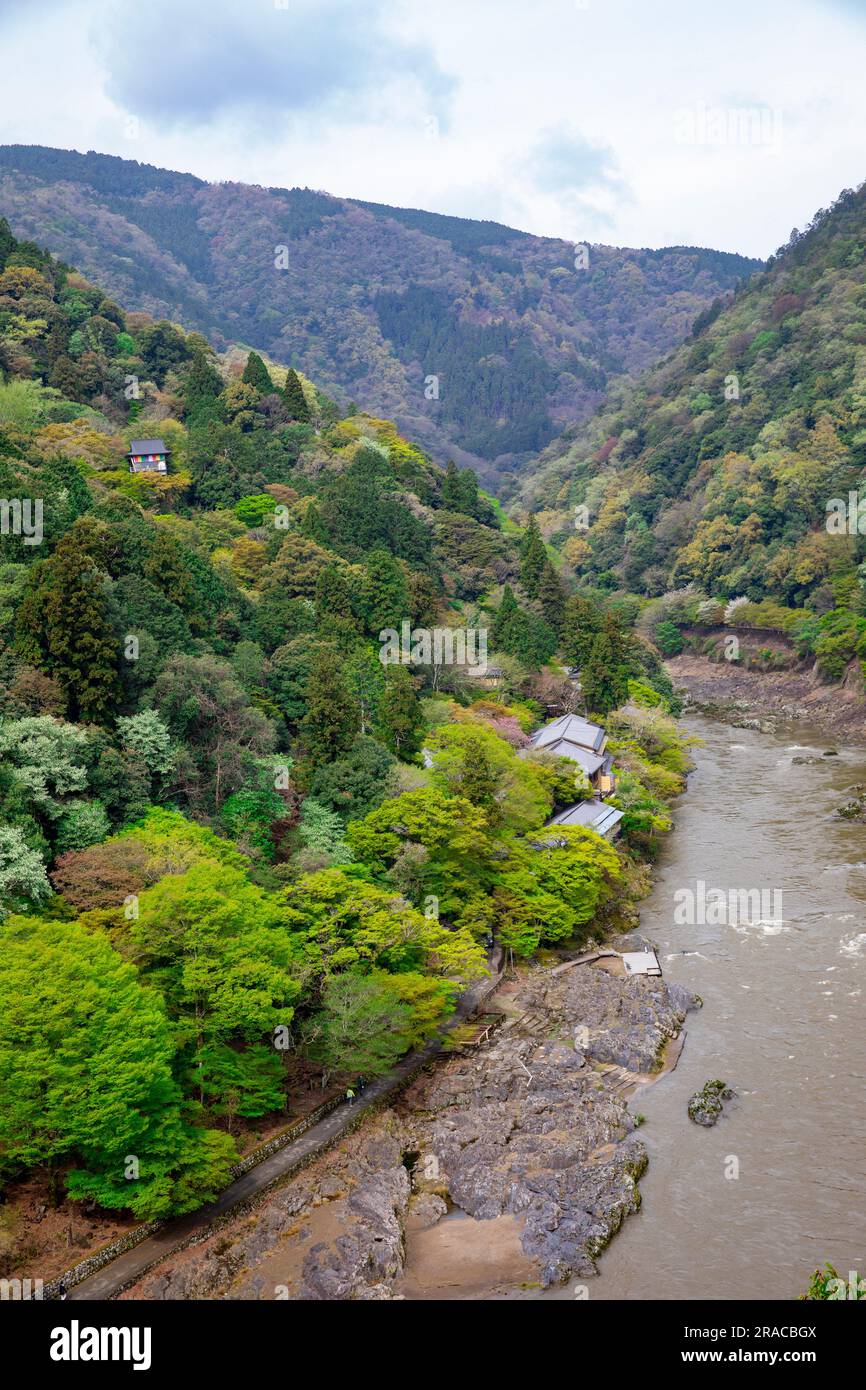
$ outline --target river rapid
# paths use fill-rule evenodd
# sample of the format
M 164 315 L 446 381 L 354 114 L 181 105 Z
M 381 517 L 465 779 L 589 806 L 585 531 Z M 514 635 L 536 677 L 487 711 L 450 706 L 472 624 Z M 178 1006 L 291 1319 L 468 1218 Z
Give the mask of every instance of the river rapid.
M 634 1098 L 631 1107 L 647 1117 L 641 1134 L 649 1150 L 650 1165 L 641 1182 L 642 1211 L 628 1220 L 599 1261 L 600 1277 L 582 1281 L 590 1299 L 791 1299 L 806 1289 L 812 1270 L 829 1259 L 845 1277 L 854 1269 L 866 1274 L 866 1125 L 863 997 L 866 955 L 866 827 L 835 816 L 851 784 L 866 781 L 866 749 L 838 746 L 838 757 L 824 757 L 828 737 L 798 721 L 773 736 L 690 716 L 685 729 L 704 740 L 694 753 L 695 769 L 676 811 L 676 827 L 657 866 L 654 891 L 641 907 L 641 932 L 656 943 L 665 977 L 702 995 L 704 1009 L 688 1016 L 686 1041 L 677 1068 Z M 695 891 L 700 879 L 708 890 L 766 889 L 773 910 L 772 890 L 781 890 L 781 922 L 774 911 L 750 921 L 683 921 L 681 890 Z M 686 1117 L 687 1098 L 707 1080 L 718 1076 L 733 1088 L 737 1096 L 715 1128 L 701 1129 Z M 582 1296 L 574 1284 L 534 1296 L 558 1299 Z

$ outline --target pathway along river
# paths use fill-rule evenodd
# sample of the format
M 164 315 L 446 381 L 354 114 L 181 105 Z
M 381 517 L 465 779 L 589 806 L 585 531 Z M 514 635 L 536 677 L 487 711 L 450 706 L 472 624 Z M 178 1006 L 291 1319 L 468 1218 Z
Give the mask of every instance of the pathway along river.
M 863 1012 L 866 971 L 866 827 L 834 815 L 852 783 L 866 783 L 866 749 L 838 747 L 838 757 L 824 757 L 827 735 L 798 721 L 774 737 L 691 716 L 685 726 L 705 741 L 677 812 L 677 826 L 657 867 L 655 890 L 642 907 L 642 931 L 658 944 L 665 977 L 701 994 L 706 1007 L 687 1019 L 687 1040 L 676 1070 L 633 1098 L 631 1108 L 644 1114 L 650 1165 L 641 1183 L 643 1210 L 629 1219 L 600 1260 L 600 1278 L 583 1281 L 591 1299 L 788 1299 L 805 1290 L 812 1270 L 829 1259 L 846 1278 L 852 1268 L 866 1274 L 866 1067 Z M 782 923 L 674 925 L 675 892 L 695 888 L 699 879 L 712 889 L 782 889 Z M 686 1118 L 687 1099 L 709 1077 L 727 1080 L 739 1097 L 715 1128 L 701 1129 Z M 575 1285 L 535 1297 L 575 1298 Z M 738 1161 L 739 1178 L 726 1177 L 733 1156 Z

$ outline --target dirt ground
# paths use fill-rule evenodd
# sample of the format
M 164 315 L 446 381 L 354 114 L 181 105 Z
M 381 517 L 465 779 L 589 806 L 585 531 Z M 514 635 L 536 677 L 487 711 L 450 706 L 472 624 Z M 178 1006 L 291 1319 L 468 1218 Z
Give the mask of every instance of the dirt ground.
M 503 1291 L 516 1285 L 538 1283 L 538 1270 L 522 1251 L 521 1238 L 522 1219 L 517 1215 L 507 1214 L 481 1222 L 456 1209 L 433 1226 L 417 1223 L 410 1215 L 406 1227 L 406 1269 L 402 1278 L 394 1283 L 394 1296 L 412 1300 L 489 1298 L 500 1285 Z
M 775 717 L 788 720 L 803 720 L 821 728 L 828 736 L 866 743 L 866 700 L 862 692 L 862 681 L 857 670 L 851 668 L 843 683 L 822 683 L 811 668 L 799 668 L 786 671 L 762 672 L 741 668 L 726 662 L 711 662 L 704 656 L 684 653 L 667 661 L 667 670 L 676 687 L 685 691 L 691 700 L 717 714 L 761 718 Z

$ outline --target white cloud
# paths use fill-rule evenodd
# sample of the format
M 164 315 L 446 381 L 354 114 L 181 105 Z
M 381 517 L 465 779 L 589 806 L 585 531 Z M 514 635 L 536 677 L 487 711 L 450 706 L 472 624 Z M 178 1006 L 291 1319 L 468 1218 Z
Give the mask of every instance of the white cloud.
M 325 188 L 337 194 L 509 222 L 538 233 L 635 245 L 698 244 L 767 255 L 822 205 L 866 176 L 861 136 L 866 120 L 866 16 L 850 0 L 730 0 L 722 7 L 696 6 L 693 0 L 589 0 L 587 9 L 573 0 L 400 0 L 289 0 L 285 10 L 272 0 L 155 0 L 121 7 L 106 0 L 59 0 L 36 7 L 8 1 L 0 13 L 5 83 L 0 139 L 105 151 L 218 179 Z M 130 114 L 139 117 L 138 138 L 130 140 Z M 709 138 L 718 129 L 734 132 L 731 138 Z M 691 114 L 693 139 L 682 139 Z

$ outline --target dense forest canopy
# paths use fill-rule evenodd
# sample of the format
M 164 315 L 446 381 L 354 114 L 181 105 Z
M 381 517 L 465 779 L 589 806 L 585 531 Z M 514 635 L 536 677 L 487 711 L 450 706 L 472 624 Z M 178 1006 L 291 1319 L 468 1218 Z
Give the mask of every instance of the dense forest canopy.
M 762 272 L 755 274 L 727 307 L 719 303 L 696 323 L 694 337 L 633 385 L 618 389 L 588 425 L 577 425 L 545 452 L 520 499 L 581 583 L 635 593 L 644 605 L 643 625 L 673 652 L 682 645 L 681 628 L 699 623 L 745 624 L 786 634 L 803 654 L 814 654 L 825 677 L 840 678 L 850 663 L 866 659 L 866 544 L 858 507 L 866 458 L 866 186 L 843 193 L 830 209 L 819 211 L 804 233 L 796 232 Z
M 569 242 L 531 235 L 494 223 L 338 198 L 317 191 L 216 184 L 112 156 L 10 144 L 0 147 L 0 203 L 17 233 L 46 242 L 128 305 L 200 329 L 220 346 L 239 339 L 296 365 L 331 394 L 389 418 L 431 450 L 473 467 L 503 496 L 513 475 L 568 422 L 588 416 L 618 374 L 643 369 L 686 336 L 694 319 L 760 265 L 754 259 L 697 247 L 628 250 L 592 245 L 586 266 Z M 285 248 L 279 271 L 274 264 L 277 248 Z
M 220 1190 L 255 1123 L 283 1114 L 299 1077 L 378 1073 L 440 1029 L 463 989 L 486 974 L 489 933 L 521 957 L 560 940 L 583 942 L 628 917 L 687 763 L 670 712 L 676 705 L 655 649 L 632 631 L 625 612 L 572 591 L 534 522 L 521 531 L 481 489 L 471 468 L 438 464 L 387 420 L 338 408 L 303 372 L 250 351 L 218 354 L 200 332 L 124 309 L 88 279 L 0 223 L 0 1127 L 0 1181 L 41 1174 L 51 1191 L 146 1218 L 194 1208 Z M 530 750 L 529 732 L 550 713 L 570 710 L 577 695 L 557 657 L 582 668 L 584 704 L 607 721 L 623 816 L 621 849 L 586 828 L 544 829 L 552 813 L 591 794 L 578 764 Z M 489 663 L 448 662 L 429 652 L 413 662 L 382 660 L 384 634 L 489 632 Z M 165 471 L 129 471 L 141 451 L 166 458 Z

